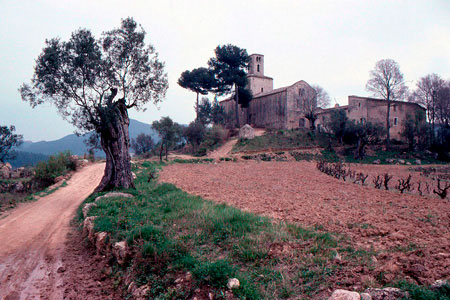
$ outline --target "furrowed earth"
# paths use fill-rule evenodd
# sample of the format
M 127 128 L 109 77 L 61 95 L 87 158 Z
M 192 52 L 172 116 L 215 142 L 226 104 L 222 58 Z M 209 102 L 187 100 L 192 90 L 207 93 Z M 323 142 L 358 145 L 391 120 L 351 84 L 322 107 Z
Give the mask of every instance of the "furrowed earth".
M 187 192 L 221 203 L 226 203 L 241 209 L 273 218 L 340 234 L 349 237 L 354 247 L 376 252 L 373 258 L 376 266 L 374 270 L 364 269 L 352 270 L 347 284 L 356 287 L 367 285 L 371 282 L 388 283 L 400 279 L 406 279 L 414 283 L 429 284 L 438 279 L 450 277 L 450 202 L 446 199 L 439 199 L 436 195 L 422 196 L 412 193 L 401 194 L 397 191 L 375 189 L 371 183 L 372 178 L 368 179 L 367 186 L 363 186 L 331 177 L 317 170 L 314 162 L 249 162 L 228 162 L 205 164 L 176 164 L 165 166 L 160 174 L 160 181 L 174 184 Z M 401 178 L 410 173 L 415 179 L 425 181 L 429 180 L 406 166 L 381 166 L 351 165 L 352 169 L 370 174 L 381 174 L 388 172 L 393 175 L 392 186 Z

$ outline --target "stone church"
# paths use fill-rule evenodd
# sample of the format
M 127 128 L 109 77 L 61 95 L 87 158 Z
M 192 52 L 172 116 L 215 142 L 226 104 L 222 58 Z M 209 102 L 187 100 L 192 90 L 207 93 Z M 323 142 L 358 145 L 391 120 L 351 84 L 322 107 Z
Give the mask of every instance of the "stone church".
M 315 99 L 315 90 L 306 82 L 301 80 L 289 86 L 273 89 L 273 78 L 264 75 L 264 55 L 257 54 L 250 55 L 251 60 L 249 64 L 248 77 L 249 87 L 253 94 L 253 98 L 248 108 L 239 108 L 240 120 L 240 125 L 249 124 L 253 127 L 261 128 L 284 129 L 300 128 L 309 127 L 309 123 L 305 116 L 308 104 L 313 99 Z M 234 116 L 235 102 L 234 98 L 229 98 L 219 102 L 226 112 Z

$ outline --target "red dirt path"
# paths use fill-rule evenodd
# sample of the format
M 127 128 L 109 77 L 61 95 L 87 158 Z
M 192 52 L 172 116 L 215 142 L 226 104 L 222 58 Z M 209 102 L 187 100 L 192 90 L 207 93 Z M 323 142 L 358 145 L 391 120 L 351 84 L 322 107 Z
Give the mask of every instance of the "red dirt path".
M 251 162 L 230 162 L 214 164 L 176 164 L 165 167 L 160 174 L 160 181 L 173 183 L 187 192 L 218 202 L 226 203 L 245 210 L 278 219 L 309 226 L 320 225 L 324 230 L 341 233 L 349 236 L 356 247 L 368 249 L 372 247 L 378 252 L 376 271 L 384 274 L 387 282 L 394 280 L 397 276 L 410 278 L 420 283 L 429 283 L 435 280 L 450 277 L 450 201 L 432 197 L 423 197 L 413 194 L 400 194 L 394 191 L 385 191 L 338 180 L 319 172 L 313 162 Z M 390 169 L 391 173 L 403 176 L 408 168 L 397 166 Z

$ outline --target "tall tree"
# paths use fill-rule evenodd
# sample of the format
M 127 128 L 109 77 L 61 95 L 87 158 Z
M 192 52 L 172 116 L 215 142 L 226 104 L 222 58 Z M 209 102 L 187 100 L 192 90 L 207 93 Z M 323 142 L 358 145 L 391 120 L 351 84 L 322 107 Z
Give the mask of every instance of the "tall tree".
M 315 121 L 316 121 L 318 117 L 317 112 L 318 114 L 317 105 L 318 107 L 317 100 L 317 95 L 315 90 L 313 89 L 304 89 L 304 92 L 303 97 L 305 97 L 303 103 L 303 109 L 305 114 L 305 118 L 308 119 L 310 127 L 311 130 L 315 130 Z
M 200 122 L 204 127 L 212 122 L 212 105 L 208 98 L 207 97 L 203 97 L 200 104 L 198 105 L 197 109 L 198 113 L 196 121 Z
M 431 125 L 431 130 L 430 135 L 432 143 L 435 135 L 435 122 L 439 120 L 437 111 L 439 103 L 440 96 L 445 86 L 445 82 L 439 75 L 432 73 L 434 74 L 429 74 L 419 79 L 419 80 L 416 84 L 416 88 L 410 96 L 408 100 L 419 104 L 423 106 L 427 109 L 427 118 Z
M 6 159 L 12 158 L 15 156 L 14 149 L 16 147 L 20 146 L 23 142 L 23 137 L 24 136 L 13 133 L 15 132 L 15 126 L 10 125 L 12 126 L 0 126 L 0 162 L 4 163 Z
M 165 150 L 166 161 L 168 158 L 168 150 L 174 147 L 180 140 L 182 133 L 182 129 L 180 125 L 172 120 L 170 117 L 163 117 L 158 121 L 154 121 L 152 124 L 153 129 L 157 131 L 161 139 L 160 150 L 160 159 L 162 162 L 163 151 Z
M 152 45 L 146 45 L 144 40 L 146 33 L 132 18 L 123 19 L 120 27 L 104 33 L 100 39 L 96 39 L 88 29 L 81 29 L 73 32 L 69 40 L 65 41 L 55 38 L 46 41 L 45 47 L 37 60 L 33 77 L 30 85 L 24 84 L 20 89 L 23 100 L 29 102 L 32 107 L 48 102 L 53 103 L 57 108 L 60 114 L 82 132 L 95 131 L 100 138 L 100 144 L 106 155 L 106 165 L 104 175 L 96 191 L 118 188 L 127 188 L 134 187 L 131 170 L 129 150 L 130 144 L 128 129 L 129 124 L 128 109 L 134 108 L 140 111 L 145 104 L 151 101 L 156 104 L 162 100 L 168 87 L 167 76 L 164 72 L 164 64 L 160 61 Z
M 448 80 L 444 82 L 444 83 L 437 92 L 436 95 L 436 118 L 439 123 L 446 128 L 450 128 L 450 80 Z
M 247 73 L 248 65 L 250 58 L 246 50 L 238 47 L 234 45 L 228 44 L 229 45 L 217 46 L 215 50 L 215 56 L 208 61 L 209 68 L 214 72 L 216 80 L 216 86 L 215 90 L 216 94 L 221 95 L 231 94 L 234 86 L 236 126 L 240 128 L 239 113 L 239 105 L 244 108 L 248 107 L 249 103 L 252 98 L 251 91 L 247 89 L 248 84 Z
M 324 108 L 326 108 L 330 106 L 331 100 L 326 90 L 320 86 L 318 85 L 312 85 L 312 88 L 315 90 L 316 94 L 316 99 L 317 107 Z
M 366 89 L 371 92 L 376 96 L 386 100 L 387 109 L 386 114 L 386 148 L 390 149 L 390 109 L 392 101 L 402 100 L 407 92 L 407 88 L 404 81 L 403 75 L 400 70 L 398 63 L 391 59 L 382 59 L 376 63 L 375 68 L 370 71 L 370 77 L 366 85 Z
M 202 68 L 196 68 L 191 71 L 187 70 L 183 72 L 178 80 L 178 84 L 182 87 L 190 90 L 196 93 L 196 118 L 199 119 L 199 110 L 198 112 L 199 104 L 199 94 L 205 95 L 214 88 L 215 80 L 214 75 L 212 71 L 206 68 L 200 67 Z

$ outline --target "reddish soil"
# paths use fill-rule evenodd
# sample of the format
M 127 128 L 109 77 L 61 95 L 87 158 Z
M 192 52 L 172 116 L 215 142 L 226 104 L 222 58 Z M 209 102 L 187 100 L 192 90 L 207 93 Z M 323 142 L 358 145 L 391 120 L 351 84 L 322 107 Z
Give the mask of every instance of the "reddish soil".
M 376 272 L 384 274 L 386 282 L 405 277 L 419 283 L 429 283 L 435 280 L 450 277 L 450 201 L 431 196 L 424 197 L 414 194 L 401 194 L 396 191 L 379 190 L 369 186 L 362 186 L 333 178 L 318 171 L 313 162 L 250 162 L 227 162 L 211 164 L 178 164 L 166 166 L 160 174 L 160 181 L 173 183 L 189 193 L 198 195 L 217 202 L 226 203 L 247 211 L 307 226 L 319 225 L 325 230 L 344 234 L 350 238 L 355 247 L 377 250 Z M 398 176 L 403 176 L 408 173 L 408 166 L 351 166 L 355 169 L 380 172 L 387 171 Z M 360 277 L 367 281 L 373 279 Z
M 60 188 L 53 193 L 40 199 L 36 202 L 23 204 L 11 211 L 0 220 L 0 299 L 110 299 L 102 293 L 102 284 L 98 284 L 98 273 L 101 269 L 101 264 L 86 252 L 87 251 L 77 234 L 66 235 L 72 230 L 70 223 L 78 206 L 94 189 L 98 184 L 103 174 L 104 164 L 97 164 L 88 166 L 75 173 L 69 181 L 67 186 Z M 114 292 L 107 293 L 114 298 Z

